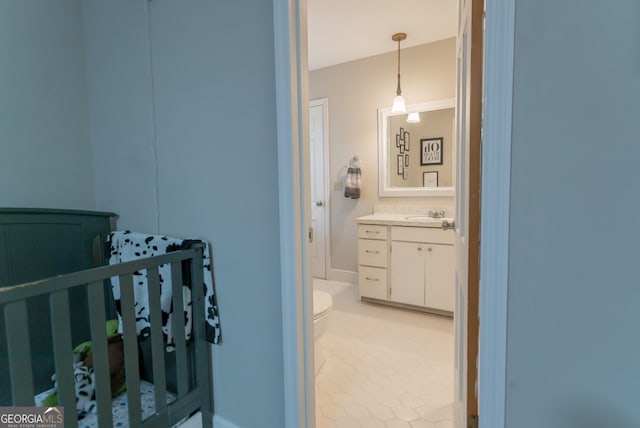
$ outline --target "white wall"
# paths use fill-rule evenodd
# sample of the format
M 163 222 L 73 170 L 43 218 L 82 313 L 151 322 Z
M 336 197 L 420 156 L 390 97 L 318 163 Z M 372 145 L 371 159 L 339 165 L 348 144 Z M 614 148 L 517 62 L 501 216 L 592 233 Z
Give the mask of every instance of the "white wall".
M 330 197 L 331 209 L 330 218 L 331 230 L 330 245 L 332 269 L 357 271 L 357 230 L 354 219 L 360 216 L 371 214 L 376 203 L 393 204 L 419 204 L 429 206 L 454 206 L 453 198 L 378 198 L 377 108 L 390 106 L 396 91 L 397 51 L 316 70 L 310 72 L 309 87 L 310 99 L 327 97 L 329 105 L 330 176 L 331 180 Z M 455 97 L 455 37 L 441 41 L 405 49 L 401 53 L 401 76 L 402 92 L 408 104 Z M 362 190 L 360 200 L 345 199 L 342 190 L 334 190 L 333 184 L 344 177 L 348 160 L 356 154 L 362 159 Z M 413 140 L 414 148 L 419 147 L 419 143 Z
M 89 70 L 103 70 L 89 75 L 91 115 L 97 162 L 115 163 L 124 156 L 130 157 L 118 169 L 119 177 L 113 180 L 109 168 L 96 168 L 98 206 L 120 212 L 119 227 L 159 231 L 170 235 L 202 237 L 212 244 L 223 344 L 213 347 L 215 410 L 220 426 L 281 428 L 284 424 L 284 403 L 277 178 L 273 17 L 272 4 L 264 1 L 224 2 L 197 1 L 183 2 L 122 0 L 117 2 L 86 1 L 85 22 Z M 145 34 L 146 6 L 150 7 L 150 46 Z M 155 187 L 158 192 L 159 211 L 152 195 Z M 149 45 L 153 67 L 147 66 Z M 153 75 L 153 98 L 150 89 L 151 71 Z
M 638 121 L 640 110 L 640 4 L 636 1 L 599 2 L 569 2 L 518 0 L 516 6 L 509 271 L 506 427 L 530 428 L 636 427 L 640 418 L 638 395 L 640 348 L 638 325 L 640 232 L 637 225 L 640 202 L 636 185 L 640 183 Z
M 1 0 L 0 8 L 0 207 L 34 207 L 80 209 L 95 209 L 93 179 L 82 36 L 81 10 L 79 1 L 71 0 L 60 2 L 18 1 Z

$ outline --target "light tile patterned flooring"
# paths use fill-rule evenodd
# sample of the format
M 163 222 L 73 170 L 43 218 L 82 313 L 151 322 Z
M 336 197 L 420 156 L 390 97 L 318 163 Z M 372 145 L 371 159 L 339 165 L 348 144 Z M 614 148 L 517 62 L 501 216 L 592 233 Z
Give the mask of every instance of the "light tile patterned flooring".
M 326 361 L 316 377 L 316 428 L 336 427 L 379 428 L 453 428 L 453 321 L 448 318 L 374 304 L 360 302 L 355 285 L 314 279 L 314 288 L 328 292 L 333 295 L 334 305 L 328 330 L 323 338 Z

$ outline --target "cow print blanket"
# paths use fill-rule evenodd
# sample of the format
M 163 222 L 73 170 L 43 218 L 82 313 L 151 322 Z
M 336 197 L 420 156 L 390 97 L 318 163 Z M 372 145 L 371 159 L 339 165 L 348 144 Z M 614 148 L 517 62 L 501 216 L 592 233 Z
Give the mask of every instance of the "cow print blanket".
M 108 241 L 110 253 L 109 264 L 114 264 L 136 260 L 188 248 L 195 243 L 204 241 L 191 239 L 183 239 L 158 235 L 152 235 L 127 231 L 116 231 L 109 234 Z M 221 339 L 219 315 L 214 286 L 213 268 L 208 246 L 205 245 L 203 257 L 205 300 L 206 335 L 209 342 L 219 344 Z M 172 305 L 171 269 L 169 263 L 159 266 L 159 278 L 161 289 L 161 307 L 163 324 L 162 328 L 166 342 L 167 350 L 173 350 L 175 344 L 171 321 L 174 311 Z M 134 273 L 133 277 L 136 317 L 136 328 L 138 336 L 147 338 L 150 334 L 149 311 L 147 287 L 147 270 L 142 270 Z M 191 336 L 192 315 L 191 306 L 191 291 L 188 285 L 183 284 L 184 313 L 186 318 L 185 336 L 188 341 Z M 119 320 L 119 329 L 122 330 L 120 291 L 119 277 L 113 277 L 111 281 L 114 298 Z

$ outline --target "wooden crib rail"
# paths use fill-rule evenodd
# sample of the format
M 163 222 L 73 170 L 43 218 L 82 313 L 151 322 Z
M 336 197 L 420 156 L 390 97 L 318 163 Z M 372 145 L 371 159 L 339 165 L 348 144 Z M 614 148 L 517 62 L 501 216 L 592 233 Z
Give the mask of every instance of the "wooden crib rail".
M 70 309 L 68 292 L 75 287 L 86 287 L 89 306 L 89 319 L 94 360 L 95 384 L 98 422 L 100 427 L 112 427 L 110 380 L 107 346 L 104 281 L 116 276 L 120 277 L 122 320 L 129 421 L 131 427 L 169 427 L 198 410 L 202 412 L 203 427 L 211 427 L 212 421 L 210 358 L 210 345 L 205 338 L 204 295 L 202 256 L 204 244 L 196 244 L 191 248 L 120 264 L 94 268 L 0 289 L 0 308 L 4 308 L 12 399 L 14 406 L 34 406 L 34 389 L 29 338 L 27 299 L 35 296 L 48 295 L 50 308 L 59 404 L 65 407 L 65 426 L 77 427 L 75 404 Z M 194 377 L 196 382 L 189 391 L 188 376 L 189 361 L 184 331 L 184 316 L 172 316 L 175 339 L 177 379 L 177 399 L 168 405 L 166 401 L 167 388 L 160 302 L 160 287 L 158 267 L 165 264 L 171 264 L 173 308 L 183 308 L 182 279 L 182 261 L 190 261 L 192 313 L 192 338 L 195 355 Z M 139 360 L 133 287 L 133 273 L 140 270 L 147 270 L 149 299 L 151 352 L 154 383 L 155 414 L 143 421 L 141 412 Z

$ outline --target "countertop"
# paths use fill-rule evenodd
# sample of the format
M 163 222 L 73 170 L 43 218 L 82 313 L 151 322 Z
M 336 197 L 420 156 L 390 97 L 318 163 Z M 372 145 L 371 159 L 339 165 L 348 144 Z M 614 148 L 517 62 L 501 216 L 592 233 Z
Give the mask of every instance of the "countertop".
M 361 223 L 371 224 L 390 225 L 408 226 L 421 227 L 440 228 L 443 220 L 447 220 L 450 224 L 454 219 L 450 217 L 438 218 L 432 218 L 425 215 L 406 214 L 384 213 L 378 213 L 356 218 L 355 221 L 360 224 Z

